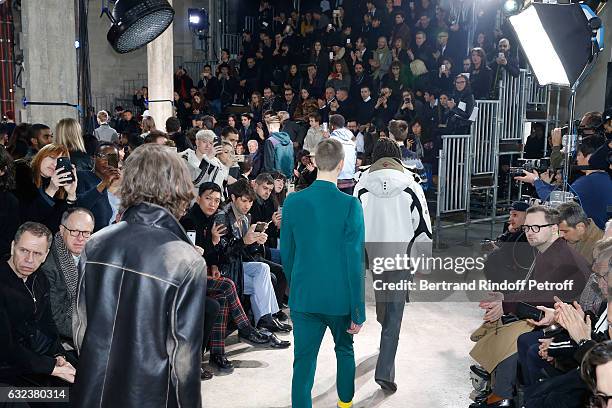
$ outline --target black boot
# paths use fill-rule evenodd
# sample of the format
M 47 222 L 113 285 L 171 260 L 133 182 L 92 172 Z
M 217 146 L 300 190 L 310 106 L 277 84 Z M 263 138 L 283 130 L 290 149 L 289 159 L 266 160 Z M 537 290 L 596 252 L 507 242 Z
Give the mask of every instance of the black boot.
M 227 358 L 225 354 L 211 354 L 210 357 L 209 363 L 214 367 L 220 372 L 226 374 L 231 374 L 234 370 L 233 364 Z

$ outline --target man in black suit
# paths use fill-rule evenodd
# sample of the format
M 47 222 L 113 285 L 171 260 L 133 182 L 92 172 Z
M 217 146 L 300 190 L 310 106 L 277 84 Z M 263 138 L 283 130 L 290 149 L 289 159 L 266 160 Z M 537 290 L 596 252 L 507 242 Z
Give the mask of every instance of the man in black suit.
M 371 122 L 374 115 L 376 103 L 371 96 L 370 86 L 363 85 L 360 90 L 361 100 L 355 108 L 355 115 L 359 124 L 362 125 Z

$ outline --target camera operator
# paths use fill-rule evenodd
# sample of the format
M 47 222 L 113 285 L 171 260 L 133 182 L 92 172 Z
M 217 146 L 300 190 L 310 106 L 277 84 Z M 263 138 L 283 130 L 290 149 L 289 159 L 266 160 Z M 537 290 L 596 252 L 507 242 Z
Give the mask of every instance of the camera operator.
M 593 135 L 583 139 L 579 146 L 576 161 L 578 166 L 584 169 L 585 176 L 579 178 L 569 186 L 571 192 L 576 195 L 582 207 L 588 216 L 594 221 L 598 228 L 604 230 L 607 219 L 606 207 L 612 202 L 612 180 L 605 170 L 589 169 L 589 159 L 594 152 L 604 145 L 605 140 L 603 136 L 599 135 Z M 525 175 L 514 177 L 514 179 L 523 182 L 533 184 L 540 199 L 547 200 L 551 193 L 556 188 L 541 179 L 537 171 L 525 171 Z
M 563 153 L 563 142 L 562 142 L 564 130 L 565 128 L 555 128 L 551 134 L 551 151 L 550 155 L 551 167 L 555 169 L 563 167 L 564 154 Z M 602 125 L 602 115 L 598 112 L 587 112 L 582 118 L 578 127 L 578 134 L 584 138 L 596 134 Z
M 503 233 L 494 241 L 487 241 L 482 243 L 482 250 L 488 254 L 485 264 L 484 271 L 486 278 L 494 282 L 521 280 L 525 277 L 533 261 L 534 255 L 527 242 L 526 234 L 521 230 L 525 222 L 526 212 L 529 207 L 529 203 L 518 201 L 512 204 L 507 225 L 507 230 Z

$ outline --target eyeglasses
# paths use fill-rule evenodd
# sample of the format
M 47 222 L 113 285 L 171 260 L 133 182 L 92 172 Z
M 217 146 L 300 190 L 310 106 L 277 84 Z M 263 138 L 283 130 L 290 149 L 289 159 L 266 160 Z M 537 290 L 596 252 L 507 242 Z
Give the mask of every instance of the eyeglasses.
M 79 237 L 77 236 L 82 235 L 83 238 L 88 238 L 91 236 L 92 232 L 93 231 L 88 231 L 74 230 L 69 228 L 62 224 L 63 227 L 69 232 L 70 236 L 75 237 Z
M 608 405 L 608 401 L 612 400 L 612 396 L 601 394 L 598 393 L 590 398 L 590 407 L 595 408 L 606 408 Z
M 525 225 L 521 226 L 521 230 L 525 233 L 529 232 L 529 230 L 530 230 L 535 233 L 539 233 L 541 229 L 542 228 L 551 226 L 556 224 L 547 224 L 543 225 Z

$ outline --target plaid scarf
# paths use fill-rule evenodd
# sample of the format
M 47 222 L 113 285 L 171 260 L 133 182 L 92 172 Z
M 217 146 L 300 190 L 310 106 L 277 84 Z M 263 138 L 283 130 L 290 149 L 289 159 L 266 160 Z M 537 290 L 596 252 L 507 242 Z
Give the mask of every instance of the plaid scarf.
M 69 312 L 72 314 L 73 306 L 76 300 L 76 294 L 78 278 L 78 273 L 76 264 L 75 264 L 73 256 L 67 248 L 59 232 L 56 232 L 52 245 L 52 250 L 55 256 L 57 267 L 62 273 L 64 277 L 70 298 Z

